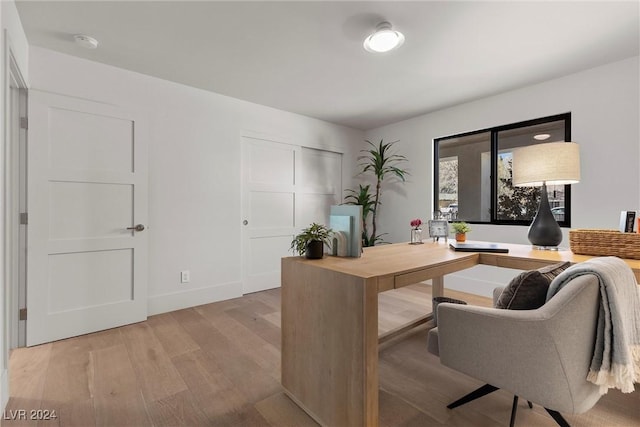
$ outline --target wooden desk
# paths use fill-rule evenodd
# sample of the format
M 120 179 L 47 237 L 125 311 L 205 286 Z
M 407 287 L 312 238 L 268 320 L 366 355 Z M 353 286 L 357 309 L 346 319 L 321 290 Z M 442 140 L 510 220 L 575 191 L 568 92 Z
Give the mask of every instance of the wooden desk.
M 421 245 L 409 245 L 404 243 L 366 248 L 361 258 L 348 258 L 326 257 L 321 260 L 307 260 L 301 257 L 282 258 L 282 384 L 287 395 L 319 423 L 326 426 L 378 426 L 378 304 L 377 293 L 431 279 L 433 280 L 433 296 L 443 295 L 444 275 L 482 264 L 519 269 L 531 269 L 562 261 L 580 262 L 593 257 L 576 255 L 569 251 L 540 251 L 524 245 L 510 245 L 508 254 L 454 252 L 444 243 L 428 243 Z M 640 260 L 627 260 L 637 278 L 640 282 Z

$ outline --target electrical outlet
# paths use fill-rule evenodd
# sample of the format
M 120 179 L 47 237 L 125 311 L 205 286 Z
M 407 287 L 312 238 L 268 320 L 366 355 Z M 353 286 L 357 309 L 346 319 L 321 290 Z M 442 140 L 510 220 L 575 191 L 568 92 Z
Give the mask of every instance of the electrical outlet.
M 189 270 L 184 270 L 186 271 L 181 271 L 180 276 L 180 282 L 183 283 L 189 283 L 190 281 L 190 274 Z

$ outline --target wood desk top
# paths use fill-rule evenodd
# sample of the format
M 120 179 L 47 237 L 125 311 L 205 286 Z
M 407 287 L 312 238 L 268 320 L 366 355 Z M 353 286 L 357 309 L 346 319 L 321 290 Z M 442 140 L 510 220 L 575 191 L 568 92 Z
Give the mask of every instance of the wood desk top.
M 576 255 L 571 250 L 548 251 L 534 249 L 531 245 L 508 244 L 499 244 L 509 249 L 509 253 L 490 253 L 456 252 L 449 248 L 448 243 L 442 242 L 427 242 L 421 245 L 411 245 L 407 243 L 388 244 L 365 248 L 361 258 L 347 258 L 328 256 L 320 260 L 308 260 L 300 258 L 301 262 L 312 263 L 318 267 L 344 273 L 363 278 L 394 276 L 413 272 L 427 268 L 435 268 L 458 263 L 462 263 L 471 265 L 482 264 L 524 270 L 538 268 L 542 266 L 564 261 L 575 263 L 586 261 L 594 256 Z M 640 260 L 624 259 L 633 270 L 637 280 L 640 282 Z
M 443 243 L 427 243 L 420 245 L 412 245 L 404 243 L 386 244 L 373 247 L 364 248 L 363 255 L 359 258 L 351 258 L 327 256 L 320 260 L 303 260 L 322 268 L 340 272 L 363 278 L 377 277 L 400 274 L 422 269 L 426 266 L 434 266 L 449 263 L 461 259 L 467 259 L 476 260 L 476 265 L 479 261 L 479 255 L 475 253 L 465 253 L 452 251 Z

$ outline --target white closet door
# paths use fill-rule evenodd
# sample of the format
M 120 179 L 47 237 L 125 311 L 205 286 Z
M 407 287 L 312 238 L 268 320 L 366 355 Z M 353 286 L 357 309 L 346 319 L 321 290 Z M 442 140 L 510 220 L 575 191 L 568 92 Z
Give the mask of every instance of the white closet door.
M 29 215 L 27 264 L 27 346 L 106 329 L 144 320 L 147 315 L 147 230 L 143 229 L 147 223 L 147 144 L 142 134 L 143 126 L 139 119 L 113 106 L 32 90 L 29 95 L 28 176 L 28 207 Z
M 299 146 L 261 138 L 244 136 L 242 140 L 243 164 L 242 220 L 243 226 L 243 294 L 280 287 L 280 262 L 282 257 L 294 255 L 290 250 L 291 240 L 300 230 L 315 221 L 328 225 L 330 206 L 341 201 L 341 155 L 333 152 L 304 148 Z
M 318 149 L 302 148 L 301 152 L 302 158 L 302 169 L 301 184 L 298 188 L 296 210 L 297 214 L 296 223 L 298 229 L 306 227 L 313 222 L 319 223 L 329 226 L 330 206 L 342 203 L 342 154 Z
M 243 293 L 249 293 L 280 286 L 280 258 L 289 255 L 290 243 L 295 232 L 295 208 L 296 186 L 299 179 L 300 149 L 296 146 L 258 138 L 243 137 L 243 198 L 242 202 L 243 220 Z

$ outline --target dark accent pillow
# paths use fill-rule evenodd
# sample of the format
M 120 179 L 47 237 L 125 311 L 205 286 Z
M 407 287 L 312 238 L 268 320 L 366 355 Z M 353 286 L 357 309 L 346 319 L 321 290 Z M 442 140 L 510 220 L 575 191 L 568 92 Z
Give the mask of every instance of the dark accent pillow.
M 553 279 L 570 266 L 569 262 L 561 263 L 543 267 L 537 270 L 525 271 L 514 278 L 505 288 L 496 303 L 496 308 L 520 310 L 525 310 L 536 309 L 543 305 L 546 300 L 546 296 L 549 286 Z
M 572 265 L 568 262 L 564 262 L 543 267 L 537 269 L 542 275 L 549 279 L 549 283 L 562 272 L 568 268 Z

